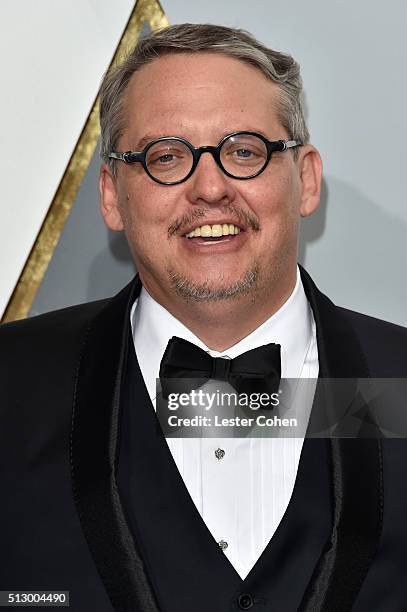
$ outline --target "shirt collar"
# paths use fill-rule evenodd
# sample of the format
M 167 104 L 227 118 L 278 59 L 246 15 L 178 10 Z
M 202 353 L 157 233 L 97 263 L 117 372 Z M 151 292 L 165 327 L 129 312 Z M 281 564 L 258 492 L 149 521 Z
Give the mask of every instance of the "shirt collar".
M 143 287 L 137 301 L 133 304 L 130 317 L 135 348 L 142 374 L 151 398 L 155 397 L 156 380 L 158 377 L 161 359 L 169 340 L 174 336 L 190 341 L 213 356 L 233 358 L 247 351 L 272 342 L 281 344 L 282 378 L 299 378 L 312 336 L 313 315 L 305 294 L 298 267 L 296 285 L 291 295 L 278 311 L 252 332 L 236 344 L 223 352 L 212 351 L 190 330 L 150 296 Z

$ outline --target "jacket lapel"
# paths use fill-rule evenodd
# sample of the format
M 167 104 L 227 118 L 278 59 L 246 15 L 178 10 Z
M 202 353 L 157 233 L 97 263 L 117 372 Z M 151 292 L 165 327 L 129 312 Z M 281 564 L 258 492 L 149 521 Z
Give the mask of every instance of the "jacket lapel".
M 383 491 L 381 445 L 378 439 L 360 439 L 332 438 L 328 440 L 330 450 L 332 481 L 333 525 L 331 536 L 314 571 L 300 608 L 301 612 L 346 612 L 352 608 L 377 549 L 382 528 L 383 512 Z M 319 291 L 307 273 L 301 267 L 301 275 L 307 297 L 311 305 L 316 323 L 320 371 L 321 378 L 370 378 L 367 362 L 354 331 L 339 309 Z M 306 445 L 313 440 L 305 440 Z
M 136 548 L 125 519 L 116 482 L 121 383 L 125 370 L 129 332 L 130 309 L 141 288 L 141 282 L 137 279 L 108 302 L 95 318 L 87 331 L 83 344 L 78 365 L 74 397 L 71 439 L 71 466 L 74 497 L 82 528 L 98 571 L 115 610 L 121 611 L 136 610 L 143 612 L 158 612 L 158 607 L 139 552 Z

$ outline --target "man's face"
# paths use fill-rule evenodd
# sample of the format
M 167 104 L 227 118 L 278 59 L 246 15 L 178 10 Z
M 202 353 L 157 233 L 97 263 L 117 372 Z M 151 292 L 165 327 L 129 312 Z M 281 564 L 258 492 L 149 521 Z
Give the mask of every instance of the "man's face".
M 165 304 L 177 297 L 214 301 L 250 296 L 274 286 L 278 289 L 295 276 L 299 214 L 309 214 L 317 206 L 304 196 L 304 172 L 310 148 L 302 147 L 297 162 L 291 151 L 275 153 L 266 169 L 258 177 L 248 180 L 233 179 L 223 173 L 210 154 L 203 154 L 193 175 L 184 183 L 168 186 L 156 183 L 146 174 L 140 163 L 128 166 L 118 161 L 117 179 L 113 179 L 104 166 L 101 177 L 102 208 L 106 223 L 113 230 L 125 229 L 142 282 L 153 297 Z M 163 136 L 180 136 L 195 146 L 217 145 L 224 136 L 237 131 L 254 131 L 271 140 L 287 139 L 288 135 L 278 119 L 278 88 L 258 70 L 238 60 L 210 53 L 166 55 L 143 67 L 131 78 L 124 100 L 126 127 L 117 147 L 119 151 L 140 150 L 149 142 Z M 198 227 L 231 224 L 239 228 L 240 234 L 216 239 L 189 238 L 185 235 Z M 315 162 L 308 160 L 315 179 Z

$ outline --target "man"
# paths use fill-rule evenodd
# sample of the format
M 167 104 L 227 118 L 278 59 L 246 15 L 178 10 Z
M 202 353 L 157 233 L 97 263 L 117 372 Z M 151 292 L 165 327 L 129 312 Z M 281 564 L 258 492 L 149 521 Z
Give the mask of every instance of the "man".
M 402 328 L 333 306 L 296 262 L 299 218 L 313 213 L 318 206 L 322 166 L 319 153 L 310 143 L 301 107 L 299 67 L 291 57 L 272 51 L 242 31 L 217 26 L 185 24 L 168 28 L 143 39 L 122 66 L 105 77 L 101 90 L 102 164 L 100 182 L 102 215 L 110 230 L 125 231 L 140 276 L 113 299 L 70 308 L 6 326 L 0 329 L 4 480 L 1 518 L 4 558 L 0 573 L 2 590 L 70 590 L 71 609 L 141 611 L 310 610 L 402 611 L 407 605 L 407 589 L 404 585 L 407 499 L 403 485 L 407 452 L 404 440 L 297 439 L 165 440 L 155 415 L 155 379 L 162 373 L 191 357 L 225 368 L 226 357 L 256 367 L 261 349 L 272 355 L 274 378 L 357 378 L 406 376 L 407 332 Z

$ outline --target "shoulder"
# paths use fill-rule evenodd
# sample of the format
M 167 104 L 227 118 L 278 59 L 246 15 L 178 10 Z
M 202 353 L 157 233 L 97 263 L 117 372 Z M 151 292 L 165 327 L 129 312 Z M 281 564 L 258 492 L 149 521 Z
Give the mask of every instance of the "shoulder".
M 49 312 L 29 318 L 0 325 L 0 337 L 3 343 L 8 337 L 14 341 L 18 338 L 44 333 L 63 333 L 69 331 L 78 331 L 88 324 L 96 314 L 109 302 L 110 298 L 73 306 Z
M 358 339 L 362 349 L 366 357 L 373 376 L 394 377 L 403 377 L 407 376 L 407 328 L 401 326 L 341 307 L 337 307 L 339 312 L 347 321 L 352 328 Z
M 403 347 L 407 350 L 407 328 L 379 319 L 341 307 L 337 307 L 343 317 L 345 317 L 359 337 L 365 344 L 370 342 L 375 346 L 379 343 L 391 343 L 397 346 Z
M 34 367 L 39 359 L 43 364 L 50 359 L 54 359 L 60 354 L 77 353 L 89 326 L 94 318 L 105 306 L 110 300 L 106 299 L 54 311 L 27 319 L 0 325 L 0 367 L 18 365 L 22 366 L 28 360 Z

